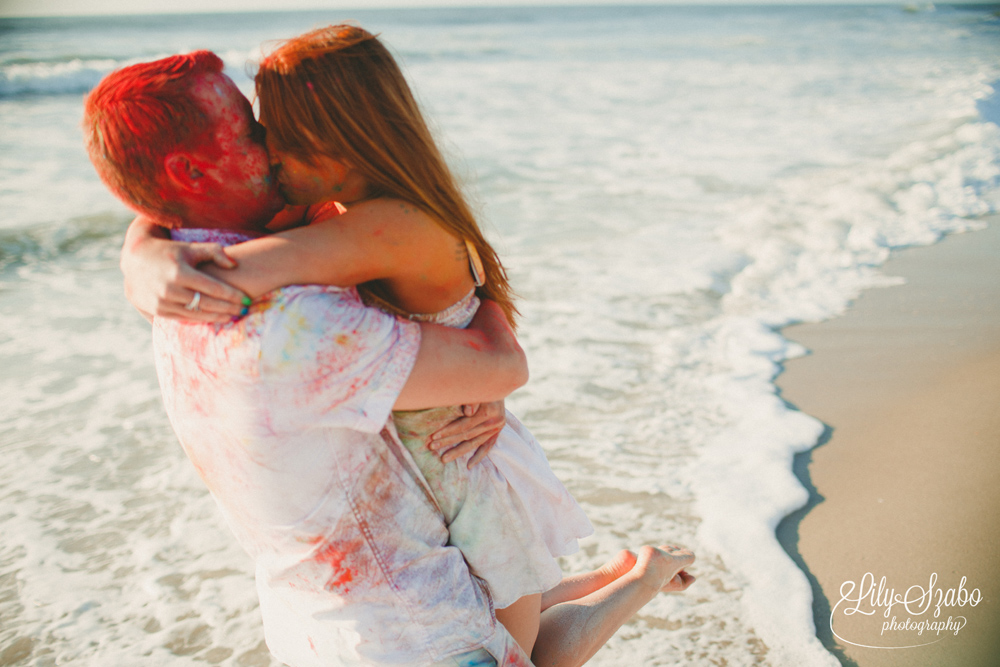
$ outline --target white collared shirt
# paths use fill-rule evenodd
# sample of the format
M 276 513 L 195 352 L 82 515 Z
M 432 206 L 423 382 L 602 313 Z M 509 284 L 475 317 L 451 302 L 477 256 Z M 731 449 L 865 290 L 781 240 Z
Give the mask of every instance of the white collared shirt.
M 256 561 L 256 576 L 267 643 L 274 656 L 290 665 L 426 664 L 486 645 L 498 637 L 488 593 L 468 571 L 460 551 L 447 545 L 448 533 L 440 514 L 382 435 L 393 405 L 413 365 L 419 346 L 419 326 L 364 306 L 355 289 L 293 285 L 256 300 L 247 316 L 226 325 L 186 323 L 156 318 L 153 329 L 156 363 L 167 413 L 187 455 L 214 496 L 239 542 Z M 180 240 L 234 242 L 241 237 L 223 237 L 204 230 L 180 230 L 173 235 Z

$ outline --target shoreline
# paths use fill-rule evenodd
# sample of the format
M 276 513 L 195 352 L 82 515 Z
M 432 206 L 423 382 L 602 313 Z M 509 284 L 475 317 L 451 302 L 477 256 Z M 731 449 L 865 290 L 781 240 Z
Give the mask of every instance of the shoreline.
M 821 420 L 827 427 L 817 446 L 795 458 L 795 472 L 811 494 L 807 505 L 778 524 L 778 539 L 811 581 L 818 638 L 843 664 L 861 667 L 990 666 L 1000 652 L 1000 452 L 1000 215 L 987 217 L 988 229 L 947 236 L 935 245 L 895 250 L 881 269 L 885 275 L 906 277 L 906 285 L 866 289 L 843 315 L 821 323 L 786 326 L 781 334 L 809 348 L 809 355 L 787 361 L 775 384 L 787 404 Z M 882 605 L 888 588 L 913 599 L 929 588 L 941 602 L 940 615 L 934 618 L 935 604 L 921 613 L 922 603 Z M 854 601 L 870 581 L 874 588 L 861 603 Z M 973 607 L 968 595 L 977 588 L 983 599 Z M 854 581 L 854 592 L 840 602 L 850 583 Z M 880 601 L 878 587 L 883 576 L 886 580 Z M 923 620 L 924 632 L 912 629 Z M 830 629 L 832 607 L 835 635 Z

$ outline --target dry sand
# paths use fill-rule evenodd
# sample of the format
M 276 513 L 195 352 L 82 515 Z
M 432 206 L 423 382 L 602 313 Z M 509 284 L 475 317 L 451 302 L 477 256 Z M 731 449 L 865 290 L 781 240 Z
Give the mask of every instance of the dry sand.
M 1000 665 L 1000 217 L 994 215 L 987 230 L 951 236 L 931 247 L 900 250 L 882 268 L 887 275 L 906 277 L 906 285 L 866 290 L 843 316 L 820 324 L 789 326 L 783 334 L 809 348 L 810 356 L 789 361 L 777 381 L 784 400 L 828 425 L 822 445 L 797 459 L 797 473 L 813 488 L 811 505 L 779 525 L 779 537 L 811 578 L 816 599 L 814 606 L 819 637 L 845 664 L 858 666 L 973 667 Z M 855 599 L 866 572 L 902 597 L 911 585 L 928 589 L 933 572 L 944 597 L 939 617 L 933 617 L 938 591 L 928 611 L 896 604 L 885 618 L 885 604 L 846 602 L 837 607 L 832 637 L 829 610 L 839 604 L 843 582 L 856 582 Z M 887 620 L 947 623 L 949 616 L 967 621 L 957 633 L 882 629 Z M 983 600 L 976 606 L 946 606 L 948 589 L 957 588 L 963 575 L 967 592 L 978 588 Z M 875 614 L 843 613 L 852 607 Z M 911 588 L 909 598 L 915 599 L 921 591 Z

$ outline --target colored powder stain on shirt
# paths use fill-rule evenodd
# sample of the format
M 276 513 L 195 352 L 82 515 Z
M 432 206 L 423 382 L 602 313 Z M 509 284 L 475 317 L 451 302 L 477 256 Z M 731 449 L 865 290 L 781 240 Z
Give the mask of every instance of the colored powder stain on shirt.
M 344 369 L 359 361 L 364 350 L 358 346 L 358 336 L 351 334 L 342 333 L 321 339 L 315 347 L 313 356 L 318 372 L 311 379 L 310 384 L 306 385 L 307 392 L 313 394 L 322 390 L 327 383 L 344 375 Z M 367 385 L 367 379 L 356 377 L 350 379 L 347 395 L 354 395 L 363 390 Z
M 301 363 L 302 358 L 308 355 L 311 349 L 316 343 L 315 335 L 310 335 L 311 324 L 302 314 L 288 319 L 286 323 L 287 337 L 281 352 L 281 360 L 285 363 Z
M 345 565 L 345 561 L 350 551 L 354 549 L 357 545 L 343 545 L 332 540 L 322 545 L 312 557 L 313 561 L 328 565 L 332 571 L 332 576 L 326 581 L 324 588 L 328 591 L 341 590 L 346 593 L 349 589 L 345 586 L 354 580 L 354 573 L 349 566 Z
M 255 300 L 249 307 L 249 314 L 260 314 L 269 310 L 275 306 L 276 300 L 274 297 L 273 293 L 268 293 Z
M 192 332 L 184 331 L 190 335 L 182 335 L 178 337 L 179 349 L 179 353 L 188 358 L 199 362 L 203 360 L 207 355 L 216 351 L 212 349 L 212 339 L 204 336 L 197 335 L 197 332 Z
M 453 663 L 458 667 L 497 667 L 497 660 L 491 656 L 484 650 L 477 650 L 466 656 L 458 656 Z
M 533 665 L 523 652 L 512 653 L 506 656 L 505 664 L 514 667 L 533 667 Z

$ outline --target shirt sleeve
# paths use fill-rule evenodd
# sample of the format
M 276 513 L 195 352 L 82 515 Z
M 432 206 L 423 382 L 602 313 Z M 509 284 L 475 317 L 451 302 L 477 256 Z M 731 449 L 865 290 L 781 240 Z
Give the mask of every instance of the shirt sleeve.
M 363 305 L 355 291 L 313 286 L 303 286 L 283 289 L 265 315 L 269 320 L 262 330 L 261 351 L 261 378 L 271 395 L 270 426 L 275 432 L 298 431 L 311 427 L 338 427 L 376 433 L 385 426 L 395 402 L 413 367 L 420 344 L 420 325 Z

